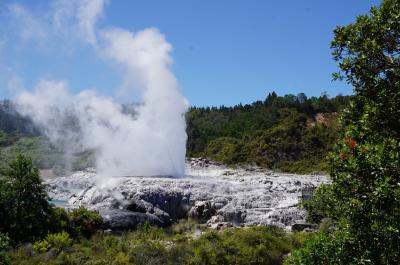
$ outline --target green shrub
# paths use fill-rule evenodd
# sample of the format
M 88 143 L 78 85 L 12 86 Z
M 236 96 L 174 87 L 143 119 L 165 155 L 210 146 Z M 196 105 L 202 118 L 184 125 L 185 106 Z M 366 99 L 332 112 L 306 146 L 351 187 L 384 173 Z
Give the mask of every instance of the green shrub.
M 94 234 L 97 230 L 101 229 L 103 224 L 103 220 L 102 218 L 97 212 L 88 210 L 87 209 L 83 207 L 78 207 L 80 208 L 72 210 L 69 215 L 72 227 L 74 232 L 76 236 L 80 236 L 81 235 L 87 237 L 88 237 Z
M 52 234 L 48 234 L 45 239 L 34 243 L 34 250 L 40 252 L 46 252 L 50 250 L 50 249 L 54 249 L 58 251 L 59 252 L 63 250 L 72 245 L 72 240 L 69 235 L 69 234 L 65 232 L 61 232 L 61 233 Z
M 294 251 L 290 257 L 283 263 L 286 265 L 292 265 L 333 264 L 353 265 L 368 264 L 375 264 L 368 255 L 368 252 L 362 253 L 357 251 L 358 243 L 355 238 L 343 230 L 339 230 L 332 233 L 319 232 L 312 236 L 311 239 L 306 242 L 303 248 Z
M 8 265 L 10 264 L 10 260 L 9 259 L 4 253 L 0 253 L 0 265 Z
M 317 188 L 314 192 L 314 196 L 310 199 L 302 202 L 302 206 L 307 210 L 307 221 L 314 223 L 319 223 L 325 218 L 329 217 L 334 216 L 336 203 L 334 198 L 332 186 L 327 184 L 323 184 Z
M 290 240 L 292 245 L 295 249 L 300 247 L 304 245 L 306 241 L 310 238 L 311 234 L 312 233 L 302 231 L 300 232 L 293 232 L 288 235 L 288 236 Z
M 2 233 L 0 233 L 0 265 L 7 265 L 9 264 L 9 260 L 5 254 L 4 251 L 8 249 L 10 247 L 11 243 L 11 242 L 10 238 L 6 235 Z
M 112 263 L 112 265 L 128 265 L 133 263 L 130 263 L 130 260 L 128 255 L 124 253 L 120 252 L 115 256 L 115 257 Z
M 284 254 L 287 254 L 292 248 L 290 241 L 285 235 L 283 231 L 277 228 L 271 227 L 254 227 L 252 228 L 237 229 L 237 228 L 228 229 L 220 233 L 216 231 L 209 231 L 203 234 L 197 239 L 190 242 L 191 254 L 188 258 L 187 264 L 250 264 L 281 264 Z
M 7 235 L 0 232 L 0 251 L 6 250 L 11 245 L 11 241 L 10 239 Z
M 40 240 L 42 241 L 38 241 L 34 243 L 34 250 L 40 252 L 46 252 L 51 249 L 51 247 L 48 241 L 46 240 Z
M 73 233 L 73 230 L 69 214 L 63 208 L 59 207 L 53 207 L 51 211 L 51 220 L 49 228 L 51 228 L 49 230 L 54 233 L 64 231 Z

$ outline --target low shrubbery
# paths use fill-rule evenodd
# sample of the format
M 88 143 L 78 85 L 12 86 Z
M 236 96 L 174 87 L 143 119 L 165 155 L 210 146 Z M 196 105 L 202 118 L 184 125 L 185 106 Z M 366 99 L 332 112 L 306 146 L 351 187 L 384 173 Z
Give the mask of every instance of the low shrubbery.
M 331 264 L 373 264 L 366 259 L 363 260 L 358 257 L 355 257 L 353 252 L 354 250 L 354 244 L 348 234 L 339 231 L 331 233 L 319 232 L 312 236 L 312 238 L 306 242 L 304 247 L 293 252 L 291 256 L 285 261 L 285 265 Z
M 34 245 L 34 254 L 23 247 L 9 253 L 12 264 L 28 265 L 33 264 L 150 264 L 186 264 L 190 265 L 205 264 L 280 264 L 289 252 L 300 246 L 308 234 L 302 233 L 288 235 L 281 229 L 273 227 L 231 228 L 222 231 L 212 230 L 207 230 L 197 237 L 193 238 L 191 226 L 197 228 L 193 221 L 179 223 L 168 230 L 146 225 L 135 231 L 118 234 L 95 233 L 91 238 L 78 238 L 71 246 L 67 236 L 61 234 L 53 235 Z

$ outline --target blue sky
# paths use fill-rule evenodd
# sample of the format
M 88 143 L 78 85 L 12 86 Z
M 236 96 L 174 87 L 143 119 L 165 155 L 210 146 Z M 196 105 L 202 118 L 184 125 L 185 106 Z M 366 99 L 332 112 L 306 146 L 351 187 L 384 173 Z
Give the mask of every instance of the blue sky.
M 363 0 L 346 0 L 333 1 L 309 0 L 305 1 L 229 0 L 204 0 L 200 1 L 188 0 L 169 0 L 123 1 L 111 0 L 105 7 L 103 17 L 98 20 L 98 26 L 106 28 L 112 26 L 123 28 L 132 31 L 136 31 L 149 27 L 156 27 L 165 35 L 167 40 L 173 47 L 172 56 L 174 60 L 173 69 L 182 87 L 183 94 L 187 97 L 191 105 L 204 106 L 234 105 L 264 99 L 268 92 L 276 91 L 280 95 L 291 93 L 295 94 L 303 92 L 310 96 L 318 96 L 324 91 L 333 96 L 339 93 L 348 94 L 352 93 L 352 88 L 343 82 L 331 82 L 331 75 L 337 68 L 336 64 L 331 58 L 329 45 L 333 36 L 332 31 L 335 26 L 348 24 L 354 21 L 357 15 L 367 13 L 371 6 L 378 5 L 381 1 Z M 74 93 L 87 88 L 94 88 L 103 94 L 111 96 L 115 88 L 121 85 L 121 79 L 117 69 L 98 56 L 89 45 L 73 42 L 64 46 L 65 40 L 56 39 L 36 41 L 23 39 L 15 32 L 15 16 L 12 21 L 8 13 L 10 5 L 17 4 L 28 10 L 34 19 L 45 15 L 50 1 L 16 1 L 4 0 L 0 5 L 0 24 L 5 25 L 0 31 L 0 98 L 12 97 L 14 87 L 32 88 L 42 78 L 67 80 Z

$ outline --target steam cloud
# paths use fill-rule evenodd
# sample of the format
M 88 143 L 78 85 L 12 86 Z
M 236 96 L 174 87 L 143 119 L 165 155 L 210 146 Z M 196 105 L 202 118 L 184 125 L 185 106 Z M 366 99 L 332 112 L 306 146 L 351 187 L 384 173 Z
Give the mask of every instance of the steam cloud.
M 58 6 L 65 9 L 58 9 L 54 13 L 54 24 L 59 28 L 66 16 L 75 12 L 66 12 L 64 4 L 68 4 L 68 8 L 78 9 L 77 24 L 85 41 L 103 58 L 119 65 L 123 70 L 124 83 L 123 94 L 129 94 L 139 87 L 140 103 L 136 106 L 134 115 L 125 112 L 121 105 L 111 98 L 98 95 L 95 91 L 89 90 L 74 94 L 69 91 L 68 85 L 65 81 L 41 80 L 32 91 L 24 91 L 15 98 L 22 114 L 30 116 L 54 144 L 71 153 L 87 150 L 95 150 L 97 171 L 102 175 L 109 176 L 138 175 L 169 175 L 180 176 L 184 174 L 184 164 L 186 148 L 185 115 L 188 105 L 186 99 L 182 96 L 178 82 L 170 68 L 172 61 L 170 54 L 172 48 L 163 35 L 155 28 L 148 28 L 136 33 L 117 28 L 109 28 L 102 30 L 96 29 L 96 21 L 102 12 L 106 2 L 102 0 L 76 1 L 58 1 Z

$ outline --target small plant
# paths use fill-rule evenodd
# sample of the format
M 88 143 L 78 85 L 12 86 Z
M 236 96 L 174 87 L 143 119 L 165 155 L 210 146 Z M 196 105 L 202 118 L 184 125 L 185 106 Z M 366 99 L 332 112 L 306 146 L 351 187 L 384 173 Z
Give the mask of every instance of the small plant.
M 51 247 L 48 241 L 46 240 L 43 240 L 35 242 L 33 246 L 35 251 L 40 252 L 47 252 Z
M 10 239 L 7 235 L 0 232 L 0 251 L 6 250 L 11 244 L 11 240 Z
M 2 252 L 7 249 L 11 245 L 11 241 L 9 237 L 6 235 L 2 233 L 0 233 L 0 265 L 7 265 L 9 264 L 9 260 L 7 256 L 3 253 Z
M 125 253 L 119 252 L 115 257 L 112 263 L 112 265 L 127 265 L 131 264 L 129 260 L 129 258 Z
M 50 250 L 51 249 L 55 249 L 59 252 L 60 252 L 68 247 L 72 246 L 72 240 L 69 235 L 69 234 L 65 232 L 61 232 L 61 233 L 52 234 L 48 234 L 45 239 L 34 243 L 34 250 L 40 252 L 46 252 Z

